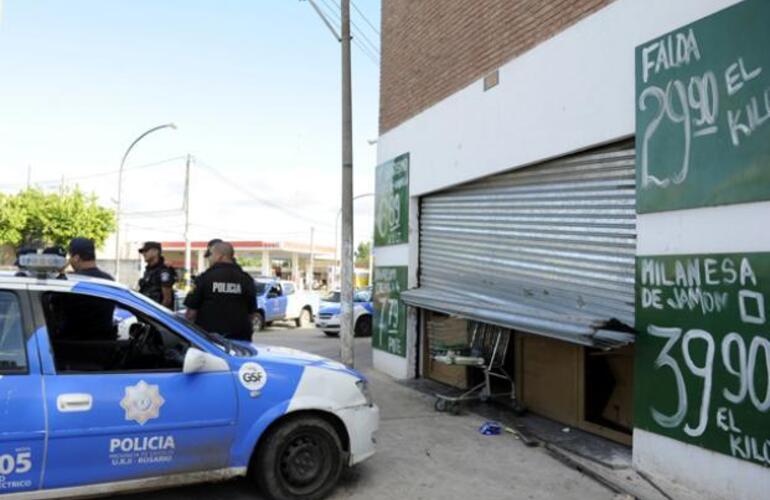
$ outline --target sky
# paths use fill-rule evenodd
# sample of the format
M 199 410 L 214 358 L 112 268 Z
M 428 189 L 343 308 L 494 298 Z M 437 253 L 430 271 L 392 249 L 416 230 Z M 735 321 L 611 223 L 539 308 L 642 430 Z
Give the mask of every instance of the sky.
M 173 121 L 178 130 L 164 129 L 145 137 L 127 158 L 123 186 L 124 240 L 182 240 L 183 228 L 182 206 L 186 155 L 191 154 L 191 236 L 195 241 L 213 238 L 307 241 L 314 226 L 316 243 L 334 245 L 335 219 L 340 205 L 341 124 L 340 115 L 340 46 L 306 0 L 0 0 L 0 191 L 8 193 L 22 189 L 29 183 L 50 191 L 64 185 L 95 193 L 103 205 L 114 207 L 117 194 L 117 170 L 126 147 L 144 130 Z M 353 45 L 354 194 L 373 193 L 376 146 L 378 112 L 379 58 L 369 45 L 379 46 L 379 30 L 380 0 L 352 0 L 366 18 L 353 9 L 355 42 L 369 49 L 370 54 Z M 355 240 L 371 240 L 373 199 L 365 196 L 355 204 Z M 338 25 L 338 0 L 315 0 Z

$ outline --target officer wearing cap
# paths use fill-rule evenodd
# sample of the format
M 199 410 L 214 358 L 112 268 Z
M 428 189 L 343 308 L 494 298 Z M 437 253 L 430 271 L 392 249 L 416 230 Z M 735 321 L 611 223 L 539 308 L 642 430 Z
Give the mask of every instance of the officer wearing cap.
M 78 237 L 71 240 L 69 246 L 69 252 L 70 256 L 69 263 L 73 269 L 75 274 L 83 275 L 110 280 L 115 280 L 111 275 L 98 268 L 96 263 L 95 246 L 93 240 L 82 237 Z
M 204 257 L 208 260 L 210 260 L 212 255 L 212 249 L 216 244 L 224 242 L 222 241 L 224 240 L 217 238 L 215 238 L 210 240 L 207 244 L 207 248 L 205 254 L 204 252 Z
M 186 297 L 187 318 L 208 331 L 218 333 L 232 339 L 250 341 L 253 332 L 252 323 L 256 308 L 256 289 L 253 278 L 243 271 L 234 261 L 234 249 L 230 243 L 220 241 L 211 247 L 209 260 L 212 265 L 196 279 L 196 288 Z
M 113 324 L 114 304 L 104 299 L 76 294 L 60 294 L 51 301 L 58 319 L 60 340 L 115 340 L 115 334 Z M 87 238 L 79 237 L 71 240 L 68 248 L 70 256 L 69 263 L 76 275 L 82 275 L 109 280 L 113 280 L 112 276 L 98 268 L 96 261 L 94 241 Z M 43 252 L 61 255 L 61 249 L 51 247 Z
M 174 309 L 174 297 L 173 286 L 176 280 L 176 275 L 174 269 L 170 266 L 166 265 L 162 253 L 162 248 L 160 242 L 148 241 L 138 251 L 143 255 L 146 265 L 144 275 L 139 281 L 139 292 L 157 302 L 170 309 Z

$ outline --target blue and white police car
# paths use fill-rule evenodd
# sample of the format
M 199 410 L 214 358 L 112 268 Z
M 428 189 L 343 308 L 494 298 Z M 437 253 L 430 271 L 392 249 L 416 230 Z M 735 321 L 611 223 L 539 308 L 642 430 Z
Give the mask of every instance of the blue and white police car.
M 41 274 L 62 266 L 62 262 L 53 263 L 51 256 L 29 255 L 21 261 L 32 277 L 0 276 L 0 498 L 73 498 L 247 476 L 272 499 L 319 499 L 332 491 L 343 469 L 373 456 L 380 412 L 369 394 L 366 379 L 359 373 L 333 361 L 299 351 L 230 341 L 216 334 L 203 331 L 155 303 L 121 285 L 107 281 L 71 275 L 61 280 Z M 137 319 L 130 324 L 127 338 L 118 334 L 114 309 L 126 310 Z
M 372 292 L 372 288 L 367 288 L 356 291 L 353 298 L 354 304 L 353 324 L 354 328 L 354 335 L 357 337 L 367 337 L 372 335 L 372 321 L 373 313 Z M 316 327 L 322 330 L 327 336 L 334 337 L 338 336 L 340 331 L 340 322 L 341 306 L 338 292 L 334 292 L 337 298 L 336 302 L 327 302 L 326 305 L 321 306 L 316 317 Z

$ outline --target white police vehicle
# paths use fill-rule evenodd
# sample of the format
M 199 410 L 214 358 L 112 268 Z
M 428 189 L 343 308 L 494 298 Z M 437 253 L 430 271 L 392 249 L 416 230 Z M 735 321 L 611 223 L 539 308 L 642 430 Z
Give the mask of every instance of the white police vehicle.
M 0 276 L 0 498 L 72 498 L 246 476 L 251 477 L 267 497 L 277 499 L 321 499 L 333 489 L 343 469 L 372 456 L 380 410 L 372 403 L 364 376 L 336 362 L 295 350 L 228 341 L 220 336 L 203 331 L 150 300 L 114 282 L 70 275 L 64 280 L 38 274 L 30 277 Z M 61 268 L 62 262 L 52 262 L 51 256 L 33 255 L 21 258 L 28 271 L 35 273 Z M 136 317 L 127 339 L 119 338 L 112 317 L 112 307 L 128 311 Z

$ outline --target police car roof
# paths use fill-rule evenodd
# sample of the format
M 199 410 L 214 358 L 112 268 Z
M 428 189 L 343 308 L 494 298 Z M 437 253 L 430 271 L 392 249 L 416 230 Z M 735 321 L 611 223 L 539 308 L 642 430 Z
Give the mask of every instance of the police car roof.
M 66 275 L 66 279 L 60 279 L 53 275 L 43 278 L 32 276 L 15 276 L 16 271 L 10 271 L 6 272 L 0 272 L 0 286 L 7 286 L 5 287 L 24 285 L 44 285 L 53 288 L 70 289 L 74 284 L 82 282 L 92 283 L 122 290 L 129 290 L 127 286 L 121 283 L 105 279 L 70 273 Z

